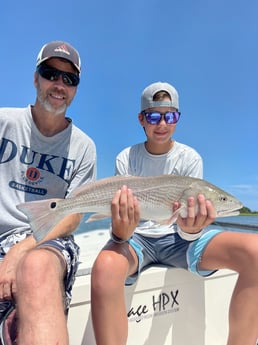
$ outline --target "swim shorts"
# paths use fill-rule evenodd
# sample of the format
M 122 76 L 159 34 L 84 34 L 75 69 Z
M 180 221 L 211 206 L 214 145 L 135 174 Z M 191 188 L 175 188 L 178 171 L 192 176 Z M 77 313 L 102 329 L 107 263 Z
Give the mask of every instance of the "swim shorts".
M 215 229 L 204 232 L 200 238 L 194 241 L 187 241 L 183 239 L 176 233 L 172 233 L 158 238 L 146 237 L 136 233 L 127 241 L 135 251 L 138 257 L 138 271 L 134 274 L 128 277 L 126 281 L 126 285 L 132 285 L 137 279 L 142 270 L 150 265 L 156 265 L 154 264 L 164 265 L 168 267 L 173 267 L 186 269 L 202 276 L 208 276 L 214 273 L 215 271 L 198 270 L 198 265 L 201 259 L 203 253 L 206 247 L 212 238 L 224 230 L 219 230 Z
M 52 247 L 61 252 L 66 262 L 67 270 L 64 280 L 65 298 L 65 305 L 67 312 L 68 310 L 72 296 L 72 288 L 75 280 L 75 276 L 78 268 L 79 262 L 79 246 L 75 243 L 73 235 L 70 236 L 59 238 L 41 243 L 37 248 L 44 248 L 44 246 Z M 3 260 L 5 255 L 11 247 L 22 240 L 31 235 L 30 231 L 25 231 L 21 233 L 14 233 L 7 236 L 7 237 L 0 241 L 0 261 Z M 4 314 L 5 305 L 7 301 L 0 301 L 0 321 L 2 312 Z M 6 308 L 9 309 L 10 305 Z

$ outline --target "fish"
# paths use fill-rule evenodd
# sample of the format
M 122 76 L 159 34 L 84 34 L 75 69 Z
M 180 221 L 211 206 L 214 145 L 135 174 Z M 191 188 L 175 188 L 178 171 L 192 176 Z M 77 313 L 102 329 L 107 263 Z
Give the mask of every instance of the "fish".
M 179 215 L 186 218 L 187 200 L 189 196 L 196 197 L 201 193 L 212 202 L 216 210 L 217 217 L 224 217 L 238 214 L 243 205 L 237 198 L 207 181 L 202 179 L 187 176 L 169 175 L 159 175 L 157 176 L 113 176 L 100 179 L 78 187 L 66 199 L 49 199 L 26 202 L 17 205 L 16 207 L 27 216 L 29 222 L 34 236 L 37 242 L 42 240 L 51 231 L 53 227 L 67 215 L 77 213 L 93 213 L 91 221 L 103 218 L 111 217 L 111 202 L 115 192 L 125 185 L 130 188 L 137 199 L 140 207 L 140 217 L 144 220 L 153 220 L 162 223 L 174 223 Z M 172 205 L 176 201 L 180 202 L 180 208 L 173 213 L 173 209 Z

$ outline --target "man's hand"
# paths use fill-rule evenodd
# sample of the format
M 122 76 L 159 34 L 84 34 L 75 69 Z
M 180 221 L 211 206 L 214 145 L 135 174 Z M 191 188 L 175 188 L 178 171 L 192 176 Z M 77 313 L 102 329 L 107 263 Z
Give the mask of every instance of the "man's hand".
M 15 296 L 16 290 L 16 274 L 18 262 L 21 257 L 19 253 L 19 250 L 15 250 L 18 249 L 18 244 L 16 244 L 10 249 L 3 259 L 0 264 L 0 300 L 10 300 Z
M 177 220 L 177 223 L 181 229 L 183 231 L 187 233 L 197 233 L 201 231 L 201 230 L 209 225 L 215 220 L 216 216 L 216 211 L 213 205 L 210 200 L 206 200 L 203 194 L 199 194 L 196 201 L 194 197 L 189 197 L 187 201 L 187 217 L 183 218 L 180 215 Z M 173 205 L 173 211 L 175 212 L 180 206 L 180 202 L 175 202 Z M 196 202 L 198 210 L 196 215 L 196 213 Z
M 16 293 L 16 275 L 18 267 L 20 261 L 27 251 L 35 247 L 36 246 L 36 242 L 32 235 L 22 240 L 18 243 L 12 246 L 7 253 L 4 258 L 0 263 L 0 300 L 10 300 L 14 298 Z
M 112 233 L 120 239 L 125 240 L 129 239 L 132 235 L 135 229 L 138 224 L 140 217 L 140 212 L 138 203 L 137 199 L 133 195 L 131 189 L 128 189 L 127 186 L 123 186 L 120 190 L 117 191 L 112 201 L 111 206 L 112 228 Z

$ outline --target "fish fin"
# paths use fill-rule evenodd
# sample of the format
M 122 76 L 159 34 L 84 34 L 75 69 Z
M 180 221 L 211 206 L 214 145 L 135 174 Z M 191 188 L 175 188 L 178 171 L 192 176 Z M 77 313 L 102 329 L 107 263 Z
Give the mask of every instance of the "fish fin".
M 50 209 L 50 205 L 52 202 L 56 202 L 63 199 L 48 199 L 44 200 L 36 201 L 22 203 L 15 206 L 26 215 L 30 224 L 34 237 L 37 242 L 41 241 L 52 229 L 64 216 L 64 215 L 54 211 Z
M 97 213 L 92 215 L 84 222 L 87 223 L 88 223 L 104 219 L 109 218 L 111 217 L 103 214 L 97 214 Z
M 178 209 L 174 212 L 173 213 L 170 219 L 169 220 L 169 224 L 171 224 L 175 223 L 180 213 L 181 208 Z
M 168 221 L 168 224 L 172 224 L 171 225 L 175 223 L 179 215 L 183 218 L 185 218 L 187 216 L 186 209 L 185 205 L 183 205 L 174 212 L 173 213 L 171 217 Z

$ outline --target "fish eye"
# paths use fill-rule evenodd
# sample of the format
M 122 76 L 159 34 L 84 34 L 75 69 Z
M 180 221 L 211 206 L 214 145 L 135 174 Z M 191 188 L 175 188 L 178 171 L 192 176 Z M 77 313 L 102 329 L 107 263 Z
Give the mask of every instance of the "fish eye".
M 51 202 L 50 207 L 52 209 L 54 209 L 56 206 L 56 202 Z
M 220 198 L 220 201 L 227 201 L 227 197 L 225 196 L 220 196 L 219 200 Z

